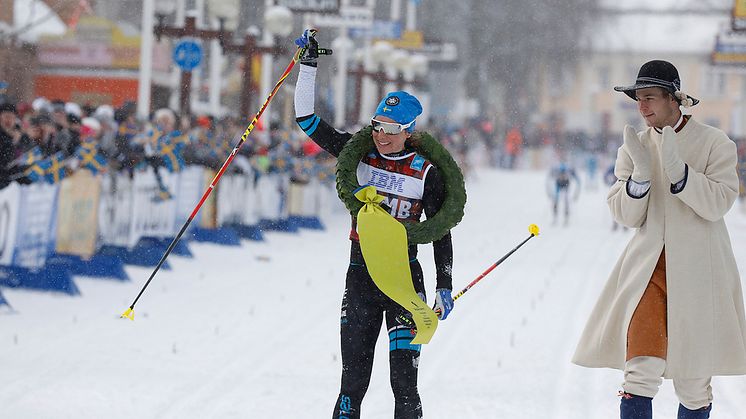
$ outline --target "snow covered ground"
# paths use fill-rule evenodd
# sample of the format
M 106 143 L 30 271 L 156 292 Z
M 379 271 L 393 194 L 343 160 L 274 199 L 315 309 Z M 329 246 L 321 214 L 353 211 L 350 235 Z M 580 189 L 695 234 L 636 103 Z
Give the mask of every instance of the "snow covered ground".
M 136 322 L 118 318 L 145 282 L 151 269 L 127 267 L 132 281 L 127 283 L 80 277 L 75 280 L 83 295 L 76 297 L 8 289 L 2 291 L 17 312 L 0 315 L 0 417 L 16 419 L 109 418 L 328 418 L 338 391 L 340 369 L 338 323 L 349 244 L 347 238 L 349 220 L 341 210 L 326 220 L 327 231 L 304 231 L 300 234 L 269 233 L 265 242 L 244 242 L 240 248 L 191 243 L 194 258 L 169 257 L 173 270 L 160 272 L 136 307 Z M 569 363 L 579 335 L 606 277 L 632 232 L 612 230 L 603 187 L 582 193 L 567 227 L 551 225 L 550 207 L 544 191 L 545 173 L 526 171 L 511 172 L 481 169 L 468 181 L 469 200 L 465 220 L 453 231 L 455 251 L 454 288 L 461 288 L 526 237 L 528 224 L 538 223 L 542 235 L 533 239 L 457 302 L 453 315 L 441 324 L 432 342 L 423 348 L 419 384 L 426 418 L 464 418 L 593 419 L 618 417 L 618 391 L 622 376 L 618 371 L 585 369 Z M 388 380 L 387 339 L 381 335 L 371 386 L 363 406 L 363 418 L 392 418 L 393 406 Z M 746 418 L 746 377 L 715 378 L 713 419 Z M 735 207 L 727 218 L 742 277 L 746 277 L 746 214 Z M 654 403 L 656 418 L 674 418 L 677 405 L 671 382 L 667 380 Z M 420 256 L 432 296 L 434 285 L 431 247 L 422 245 Z

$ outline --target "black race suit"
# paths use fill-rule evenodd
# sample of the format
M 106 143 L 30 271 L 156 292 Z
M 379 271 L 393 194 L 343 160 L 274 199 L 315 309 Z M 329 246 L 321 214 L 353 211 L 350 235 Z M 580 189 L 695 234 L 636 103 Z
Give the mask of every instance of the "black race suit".
M 403 308 L 386 296 L 376 287 L 365 266 L 353 219 L 353 227 L 350 235 L 351 241 L 350 263 L 346 277 L 346 287 L 341 308 L 341 350 L 343 367 L 340 392 L 333 411 L 333 419 L 356 419 L 360 417 L 360 405 L 369 385 L 376 341 L 384 318 L 388 329 L 389 341 L 390 380 L 395 400 L 394 419 L 413 419 L 422 417 L 422 408 L 417 388 L 417 371 L 421 346 L 410 344 L 415 331 L 411 327 L 403 325 L 396 318 L 401 315 L 410 316 Z M 378 191 L 388 199 L 384 202 L 396 218 L 418 221 L 423 210 L 427 217 L 432 217 L 441 207 L 445 194 L 444 183 L 436 168 L 408 148 L 392 156 L 382 156 L 376 151 L 362 160 L 370 170 L 383 172 L 372 175 L 368 182 L 377 187 L 376 182 L 394 181 L 399 175 L 421 177 L 422 193 L 421 199 L 409 199 L 393 193 Z M 311 114 L 297 118 L 298 124 L 316 143 L 336 157 L 353 134 L 335 130 L 316 115 Z M 449 233 L 433 243 L 437 277 L 437 288 L 452 288 L 451 278 L 452 252 L 451 235 Z M 425 292 L 422 269 L 417 259 L 417 245 L 409 245 L 410 266 L 414 288 L 424 296 Z

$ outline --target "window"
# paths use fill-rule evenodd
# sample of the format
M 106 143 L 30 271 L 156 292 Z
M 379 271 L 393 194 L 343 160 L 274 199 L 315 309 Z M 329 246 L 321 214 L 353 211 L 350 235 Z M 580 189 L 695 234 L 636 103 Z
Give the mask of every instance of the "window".
M 611 86 L 610 77 L 610 69 L 608 65 L 603 65 L 598 68 L 598 77 L 600 89 L 607 89 Z
M 703 84 L 702 88 L 703 90 L 702 95 L 709 97 L 719 97 L 724 96 L 726 92 L 727 74 L 721 70 L 711 67 L 705 67 L 704 71 Z M 684 87 L 684 91 L 688 93 L 686 87 Z

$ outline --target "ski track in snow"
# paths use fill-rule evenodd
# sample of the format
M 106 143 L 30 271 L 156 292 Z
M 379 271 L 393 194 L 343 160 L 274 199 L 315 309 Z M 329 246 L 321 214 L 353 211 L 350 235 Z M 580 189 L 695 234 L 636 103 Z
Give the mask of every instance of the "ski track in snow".
M 327 231 L 304 231 L 299 234 L 267 233 L 265 242 L 243 242 L 240 248 L 190 242 L 194 258 L 169 257 L 172 269 L 160 272 L 137 305 L 135 323 L 117 318 L 145 282 L 152 269 L 127 266 L 130 282 L 75 278 L 83 296 L 75 297 L 5 288 L 2 292 L 17 312 L 0 315 L 0 417 L 16 419 L 109 418 L 328 418 L 338 391 L 340 370 L 338 321 L 349 247 L 349 218 L 339 205 L 326 221 Z M 621 371 L 580 368 L 569 361 L 601 287 L 633 232 L 611 229 L 612 222 L 605 203 L 605 187 L 584 191 L 573 205 L 568 226 L 552 225 L 549 201 L 545 194 L 545 172 L 479 169 L 467 182 L 468 201 L 464 220 L 454 231 L 454 293 L 528 236 L 528 225 L 535 222 L 542 231 L 457 301 L 452 316 L 441 324 L 431 344 L 423 346 L 419 385 L 426 419 L 465 418 L 592 419 L 617 417 Z M 363 419 L 392 417 L 393 400 L 388 379 L 388 341 L 384 325 L 379 336 L 370 387 L 362 408 Z M 714 415 L 719 419 L 741 419 L 746 411 L 746 377 L 715 377 L 714 382 Z M 735 207 L 726 218 L 736 255 L 746 254 L 746 213 Z M 656 417 L 675 417 L 677 402 L 670 379 L 665 381 L 654 403 Z M 424 269 L 430 303 L 435 286 L 431 246 L 420 246 L 419 258 Z M 746 277 L 740 257 L 742 277 Z

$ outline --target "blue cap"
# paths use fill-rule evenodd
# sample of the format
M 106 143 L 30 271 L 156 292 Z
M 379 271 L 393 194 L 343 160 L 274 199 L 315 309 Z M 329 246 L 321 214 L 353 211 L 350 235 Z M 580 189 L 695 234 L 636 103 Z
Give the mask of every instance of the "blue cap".
M 404 91 L 395 91 L 387 94 L 378 105 L 375 115 L 388 117 L 400 124 L 407 124 L 414 121 L 416 117 L 422 113 L 422 107 L 418 99 L 414 96 Z M 406 130 L 410 132 L 414 129 L 415 124 L 414 123 Z

